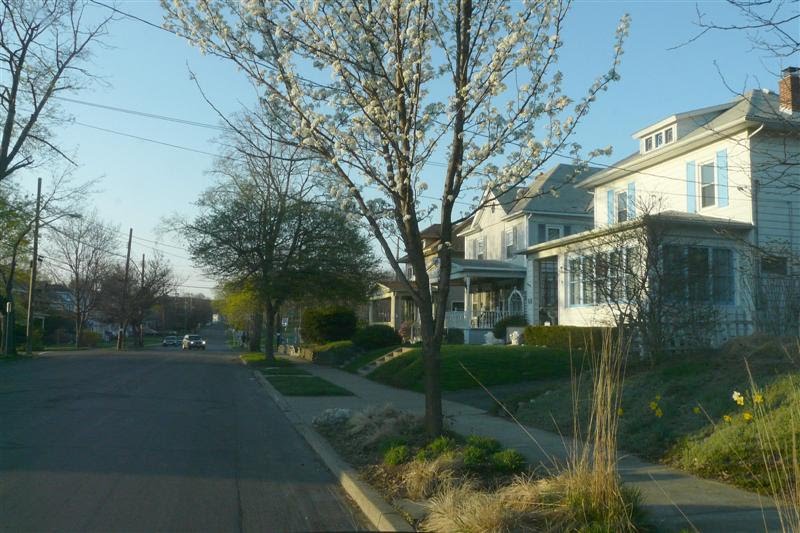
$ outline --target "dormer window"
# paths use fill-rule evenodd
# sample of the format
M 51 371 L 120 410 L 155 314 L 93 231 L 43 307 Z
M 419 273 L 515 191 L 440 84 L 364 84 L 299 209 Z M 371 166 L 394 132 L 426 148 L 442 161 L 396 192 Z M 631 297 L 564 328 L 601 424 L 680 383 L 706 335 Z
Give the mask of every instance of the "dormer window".
M 660 148 L 665 145 L 673 142 L 674 138 L 674 129 L 672 126 L 663 130 L 650 135 L 644 138 L 644 152 L 648 152 Z

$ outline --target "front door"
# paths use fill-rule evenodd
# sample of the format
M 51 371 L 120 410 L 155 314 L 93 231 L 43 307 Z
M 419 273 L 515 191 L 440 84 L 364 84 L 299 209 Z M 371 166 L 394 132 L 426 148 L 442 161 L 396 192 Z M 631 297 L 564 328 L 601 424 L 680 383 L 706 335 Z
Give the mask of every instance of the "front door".
M 558 309 L 557 290 L 558 284 L 557 257 L 543 259 L 538 261 L 539 297 L 539 325 L 548 322 L 552 325 L 558 325 Z

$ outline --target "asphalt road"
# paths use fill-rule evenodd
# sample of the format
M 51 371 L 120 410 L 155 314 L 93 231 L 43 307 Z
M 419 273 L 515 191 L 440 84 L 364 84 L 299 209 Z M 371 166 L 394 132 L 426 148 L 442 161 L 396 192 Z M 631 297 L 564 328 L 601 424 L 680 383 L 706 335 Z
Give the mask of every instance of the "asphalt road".
M 363 529 L 362 522 L 333 478 L 238 359 L 213 335 L 206 351 L 183 351 L 178 348 L 159 348 L 151 351 L 116 353 L 83 352 L 49 354 L 36 359 L 0 363 L 0 531 L 343 531 Z

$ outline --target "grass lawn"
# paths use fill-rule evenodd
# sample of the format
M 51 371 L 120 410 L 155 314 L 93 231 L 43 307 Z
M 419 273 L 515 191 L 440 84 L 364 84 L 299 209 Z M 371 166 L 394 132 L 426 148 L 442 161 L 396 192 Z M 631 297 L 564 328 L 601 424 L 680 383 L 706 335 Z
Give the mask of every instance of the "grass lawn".
M 398 348 L 398 346 L 392 346 L 375 349 L 365 352 L 346 365 L 342 367 L 342 369 L 355 374 L 360 368 L 370 363 L 379 357 L 387 354 Z
M 754 490 L 764 490 L 767 478 L 754 421 L 745 420 L 745 412 L 755 414 L 745 362 L 746 356 L 756 382 L 763 388 L 764 404 L 770 412 L 764 419 L 773 436 L 791 445 L 791 418 L 800 412 L 800 395 L 796 388 L 800 381 L 800 370 L 778 346 L 772 345 L 676 357 L 653 364 L 640 363 L 630 368 L 624 384 L 619 433 L 619 448 L 651 460 L 661 461 L 702 476 L 715 478 Z M 540 428 L 571 435 L 573 426 L 573 384 L 568 377 L 538 388 L 534 383 L 529 393 L 503 400 L 521 421 Z M 590 390 L 587 373 L 579 387 L 578 407 L 584 421 Z M 731 397 L 735 390 L 745 395 L 745 406 L 739 406 Z
M 345 389 L 316 376 L 288 375 L 266 375 L 268 381 L 282 394 L 288 396 L 352 396 L 351 392 Z
M 310 375 L 310 373 L 303 369 L 292 366 L 279 366 L 277 367 L 267 366 L 259 369 L 265 376 L 280 375 Z
M 539 347 L 509 346 L 444 345 L 441 350 L 441 384 L 444 391 L 453 391 L 473 388 L 481 386 L 462 368 L 462 364 L 486 386 L 516 383 L 527 381 L 561 377 L 569 379 L 570 373 L 570 355 L 565 351 Z M 378 382 L 397 387 L 422 391 L 423 367 L 421 349 L 416 349 L 379 367 L 368 376 Z
M 247 364 L 256 367 L 260 367 L 264 366 L 271 367 L 293 367 L 297 365 L 289 360 L 276 357 L 274 362 L 267 363 L 264 353 L 254 352 L 249 352 L 241 355 L 240 356 Z

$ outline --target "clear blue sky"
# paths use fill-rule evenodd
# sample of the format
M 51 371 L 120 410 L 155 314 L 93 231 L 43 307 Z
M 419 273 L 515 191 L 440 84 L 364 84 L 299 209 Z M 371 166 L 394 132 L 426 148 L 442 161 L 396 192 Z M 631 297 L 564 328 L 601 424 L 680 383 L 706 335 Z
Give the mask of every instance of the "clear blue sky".
M 623 78 L 600 97 L 575 139 L 588 149 L 611 144 L 615 151 L 609 162 L 626 155 L 638 148 L 630 134 L 673 113 L 728 101 L 735 96 L 724 84 L 717 67 L 729 85 L 738 90 L 765 87 L 776 91 L 778 74 L 784 66 L 800 65 L 800 58 L 783 59 L 783 63 L 752 50 L 743 32 L 711 33 L 686 46 L 670 50 L 696 34 L 696 8 L 722 19 L 729 11 L 724 2 L 634 1 L 576 1 L 567 24 L 560 68 L 565 74 L 567 93 L 577 97 L 608 67 L 613 33 L 620 16 L 627 11 L 633 19 L 620 71 Z M 157 230 L 163 218 L 172 214 L 192 215 L 193 201 L 214 179 L 208 173 L 214 157 L 152 143 L 88 127 L 101 128 L 212 153 L 217 152 L 215 130 L 145 118 L 66 102 L 62 107 L 74 116 L 76 123 L 58 132 L 60 145 L 75 149 L 80 166 L 76 176 L 88 179 L 102 176 L 101 191 L 86 201 L 96 205 L 102 217 L 119 225 L 123 241 L 130 226 L 135 230 L 133 257 L 151 253 L 154 245 L 164 252 L 187 282 L 181 291 L 211 293 L 212 282 L 193 269 L 184 244 L 177 235 L 160 235 Z M 110 26 L 105 48 L 96 49 L 92 68 L 107 84 L 72 96 L 76 99 L 216 125 L 217 117 L 203 100 L 188 74 L 191 67 L 211 99 L 227 113 L 253 101 L 254 94 L 241 73 L 218 58 L 202 55 L 178 37 L 136 21 L 121 18 Z M 157 0 L 118 1 L 117 8 L 160 25 L 163 13 Z M 35 174 L 21 176 L 20 183 L 33 190 Z M 158 245 L 139 239 L 160 240 Z M 100 14 L 102 7 L 90 8 Z

